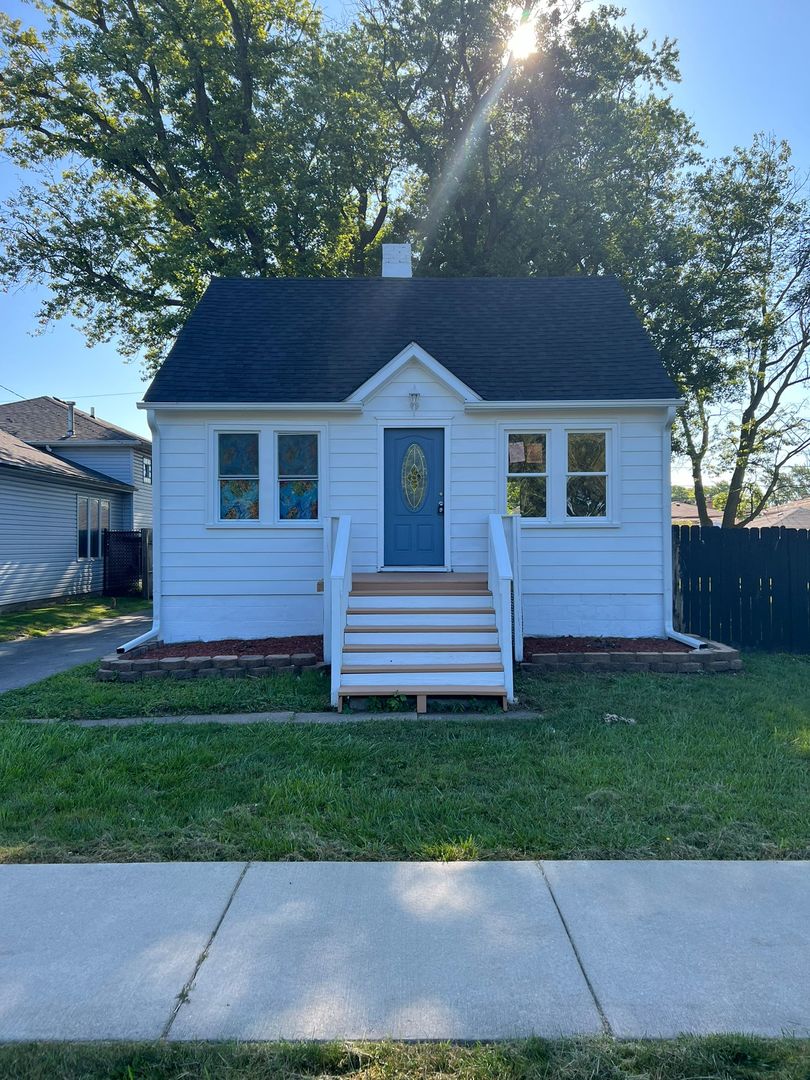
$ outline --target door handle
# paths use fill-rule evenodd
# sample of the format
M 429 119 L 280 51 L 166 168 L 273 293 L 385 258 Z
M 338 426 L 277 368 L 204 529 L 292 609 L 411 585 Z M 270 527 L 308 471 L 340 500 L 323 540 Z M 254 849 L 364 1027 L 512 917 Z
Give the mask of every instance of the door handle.
M 443 495 L 444 494 L 440 493 L 438 505 L 438 514 L 443 516 L 444 512 L 444 504 Z

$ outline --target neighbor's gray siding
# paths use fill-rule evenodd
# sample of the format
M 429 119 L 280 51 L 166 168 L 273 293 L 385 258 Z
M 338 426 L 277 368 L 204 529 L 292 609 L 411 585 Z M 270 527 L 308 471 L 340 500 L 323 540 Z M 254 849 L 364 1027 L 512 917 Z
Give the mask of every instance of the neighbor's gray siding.
M 0 607 L 36 600 L 101 591 L 103 580 L 103 559 L 77 560 L 77 498 L 80 494 L 109 498 L 111 513 L 111 529 L 123 528 L 124 504 L 132 500 L 126 493 L 107 493 L 55 482 L 47 479 L 14 475 L 0 469 Z
M 134 466 L 132 483 L 136 486 L 132 497 L 133 517 L 132 529 L 152 528 L 152 485 L 143 483 L 143 464 L 144 458 L 151 459 L 151 454 L 146 454 L 141 451 L 134 451 Z
M 64 459 L 128 484 L 134 484 L 134 470 L 133 465 L 134 451 L 131 446 L 104 445 L 96 447 L 76 447 L 66 446 L 52 447 L 53 452 Z M 122 518 L 117 528 L 129 530 L 133 528 L 133 512 L 132 505 L 133 499 L 131 495 L 122 495 Z

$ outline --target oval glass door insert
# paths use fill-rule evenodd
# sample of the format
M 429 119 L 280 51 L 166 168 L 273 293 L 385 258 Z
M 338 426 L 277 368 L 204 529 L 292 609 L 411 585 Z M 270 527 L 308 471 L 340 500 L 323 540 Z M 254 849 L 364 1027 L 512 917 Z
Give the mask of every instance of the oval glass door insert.
M 409 509 L 415 512 L 421 508 L 425 500 L 427 491 L 427 461 L 422 449 L 417 443 L 412 443 L 405 452 L 402 465 L 401 480 L 404 500 Z

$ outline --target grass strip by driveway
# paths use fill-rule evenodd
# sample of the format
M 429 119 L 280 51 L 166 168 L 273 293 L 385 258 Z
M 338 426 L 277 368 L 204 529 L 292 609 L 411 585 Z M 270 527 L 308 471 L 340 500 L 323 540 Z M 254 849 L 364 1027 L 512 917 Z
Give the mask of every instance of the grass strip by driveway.
M 65 602 L 55 602 L 22 611 L 0 614 L 0 642 L 22 638 L 44 636 L 54 631 L 78 627 L 104 619 L 125 615 L 148 613 L 151 605 L 141 598 L 120 597 L 116 598 L 89 597 Z
M 531 1040 L 517 1043 L 471 1046 L 383 1044 L 196 1044 L 48 1044 L 0 1047 L 0 1074 L 22 1080 L 200 1080 L 292 1080 L 305 1077 L 314 1080 L 452 1080 L 683 1080 L 688 1077 L 704 1080 L 805 1080 L 810 1072 L 810 1041 L 769 1040 L 740 1036 L 724 1036 L 656 1042 L 615 1042 L 607 1040 Z
M 810 658 L 747 656 L 745 674 L 731 677 L 646 675 L 562 676 L 520 684 L 523 701 L 543 707 L 538 720 L 373 721 L 360 725 L 139 726 L 132 728 L 79 728 L 66 724 L 32 725 L 9 719 L 0 726 L 0 859 L 15 861 L 282 859 L 665 858 L 807 858 L 810 849 Z M 294 695 L 322 679 L 314 674 L 300 680 L 212 683 L 177 684 L 177 690 L 230 694 L 233 709 L 244 709 L 241 693 L 261 693 L 260 682 L 282 699 L 257 701 L 260 708 L 295 708 Z M 50 711 L 48 683 L 63 686 L 61 675 L 37 687 L 0 697 L 6 716 L 19 716 L 24 703 Z M 605 724 L 606 712 L 637 721 Z M 132 688 L 92 683 L 101 693 Z M 199 711 L 199 702 L 184 701 L 181 711 Z

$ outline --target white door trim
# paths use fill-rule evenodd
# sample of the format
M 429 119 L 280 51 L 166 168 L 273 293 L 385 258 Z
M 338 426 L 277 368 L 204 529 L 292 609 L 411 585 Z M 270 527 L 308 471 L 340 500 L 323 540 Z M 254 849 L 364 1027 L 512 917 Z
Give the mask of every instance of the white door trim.
M 378 417 L 378 518 L 377 522 L 378 542 L 377 565 L 378 571 L 391 570 L 421 572 L 428 570 L 435 572 L 446 572 L 452 570 L 450 549 L 451 521 L 452 509 L 450 495 L 450 442 L 452 423 L 451 418 L 437 418 L 426 416 L 411 415 L 396 417 Z M 444 565 L 425 568 L 414 566 L 389 568 L 384 565 L 384 533 L 385 467 L 384 433 L 387 428 L 409 429 L 441 429 L 444 433 L 443 455 L 444 461 Z

